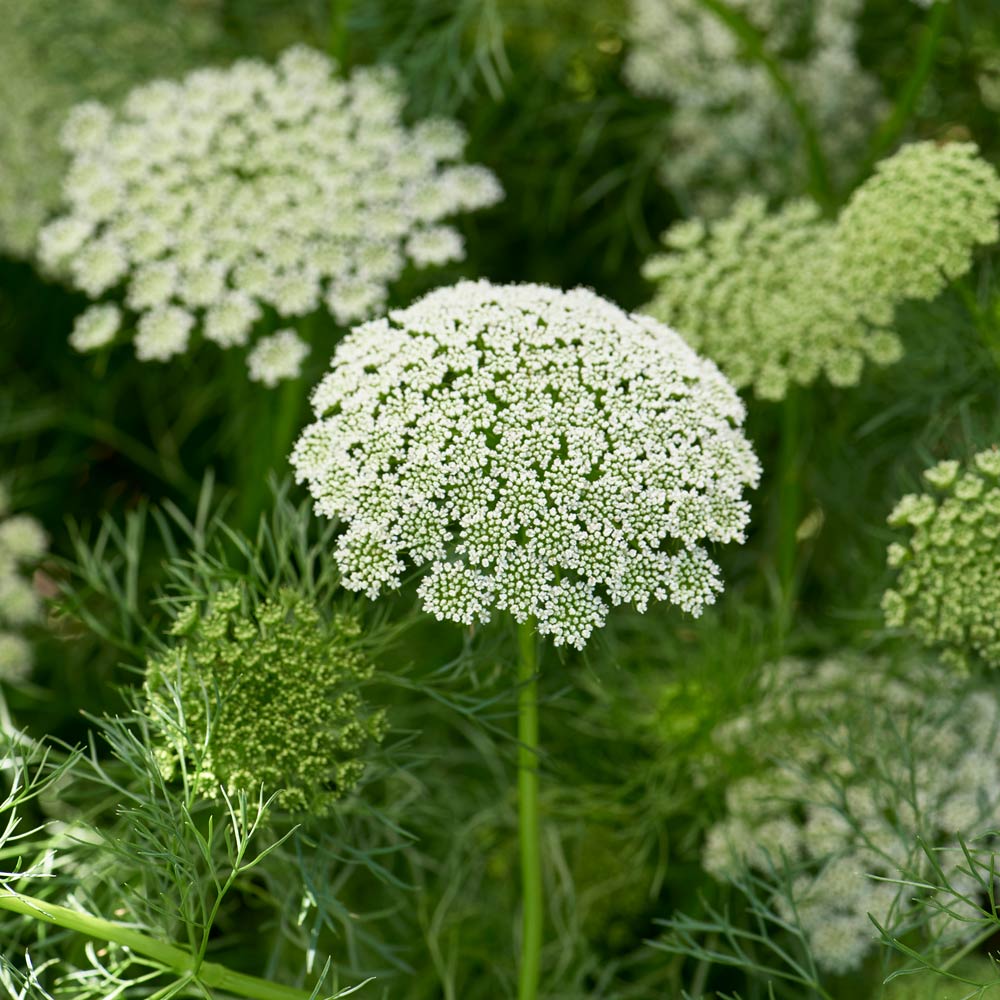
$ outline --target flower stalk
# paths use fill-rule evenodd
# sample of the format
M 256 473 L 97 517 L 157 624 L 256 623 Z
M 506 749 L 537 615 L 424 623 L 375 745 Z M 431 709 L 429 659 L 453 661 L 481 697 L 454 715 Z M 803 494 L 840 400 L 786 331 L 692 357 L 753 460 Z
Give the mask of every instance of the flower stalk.
M 168 970 L 208 988 L 218 990 L 251 1000 L 311 1000 L 314 994 L 297 988 L 273 983 L 257 977 L 237 972 L 217 963 L 203 961 L 186 949 L 159 941 L 149 935 L 130 927 L 27 895 L 7 891 L 0 895 L 0 909 L 16 913 L 96 939 L 116 944 L 153 960 Z
M 518 703 L 518 790 L 522 901 L 521 959 L 518 1000 L 535 1000 L 538 994 L 543 917 L 538 790 L 538 750 L 539 740 L 537 678 L 537 650 L 534 619 L 529 619 L 518 626 L 518 642 L 519 646 L 518 669 L 519 694 Z

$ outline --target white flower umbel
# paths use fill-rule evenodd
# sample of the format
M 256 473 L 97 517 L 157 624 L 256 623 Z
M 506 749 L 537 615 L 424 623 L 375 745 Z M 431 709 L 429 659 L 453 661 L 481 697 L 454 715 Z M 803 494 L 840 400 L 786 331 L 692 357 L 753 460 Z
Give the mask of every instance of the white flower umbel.
M 807 157 L 800 127 L 787 99 L 781 94 L 763 63 L 747 56 L 745 39 L 702 0 L 629 0 L 628 45 L 624 71 L 626 81 L 637 94 L 671 101 L 665 124 L 668 140 L 660 171 L 664 184 L 693 198 L 700 213 L 714 216 L 725 209 L 736 194 L 750 188 L 784 196 L 803 189 Z M 861 67 L 856 54 L 857 22 L 863 0 L 726 0 L 727 6 L 748 23 L 781 68 L 813 121 L 821 146 L 838 180 L 852 171 L 880 108 L 878 83 Z
M 72 160 L 62 188 L 68 210 L 41 232 L 37 251 L 44 265 L 96 299 L 108 296 L 130 314 L 123 328 L 136 329 L 135 348 L 140 359 L 163 361 L 187 349 L 195 331 L 223 348 L 246 345 L 265 308 L 292 319 L 326 308 L 341 325 L 358 321 L 385 307 L 389 287 L 408 266 L 438 265 L 464 257 L 463 239 L 444 219 L 499 202 L 503 192 L 491 171 L 458 162 L 466 139 L 459 124 L 445 120 L 427 120 L 410 129 L 400 120 L 404 97 L 391 69 L 364 67 L 341 79 L 333 62 L 321 53 L 301 46 L 286 50 L 275 67 L 251 59 L 225 69 L 202 69 L 177 82 L 159 81 L 134 89 L 118 111 L 90 102 L 77 108 L 66 123 L 62 138 Z M 100 347 L 118 332 L 107 311 L 81 321 L 71 340 L 79 351 Z
M 258 341 L 248 356 L 249 377 L 255 381 L 259 381 L 271 388 L 281 381 L 298 377 L 301 373 L 302 363 L 309 353 L 309 346 L 291 329 L 277 332 Z
M 843 973 L 856 969 L 880 941 L 871 917 L 890 930 L 911 920 L 914 896 L 935 895 L 925 881 L 941 887 L 940 875 L 932 871 L 925 850 L 932 850 L 951 888 L 976 893 L 974 882 L 964 874 L 960 839 L 970 844 L 1000 826 L 1000 701 L 994 691 L 969 689 L 945 666 L 923 662 L 899 663 L 847 655 L 816 662 L 785 660 L 762 671 L 760 697 L 739 715 L 716 729 L 712 755 L 704 762 L 704 774 L 743 773 L 726 790 L 726 815 L 708 833 L 703 860 L 705 868 L 719 879 L 733 878 L 746 866 L 765 879 L 775 879 L 776 906 L 783 918 L 802 927 L 816 963 L 830 972 Z M 941 888 L 927 907 L 929 936 L 954 944 L 971 938 L 978 930 L 970 904 Z
M 612 606 L 629 603 L 644 611 L 650 600 L 667 600 L 696 615 L 722 590 L 719 570 L 704 545 L 742 540 L 749 513 L 743 490 L 758 483 L 759 465 L 741 429 L 745 409 L 732 387 L 713 364 L 701 358 L 673 331 L 648 317 L 630 315 L 583 288 L 568 292 L 536 285 L 499 286 L 469 281 L 431 293 L 404 310 L 358 327 L 336 348 L 331 370 L 313 394 L 316 421 L 304 431 L 291 456 L 298 480 L 307 482 L 320 513 L 346 523 L 335 554 L 347 587 L 375 596 L 384 588 L 398 586 L 408 566 L 428 567 L 418 591 L 426 609 L 439 618 L 465 623 L 488 620 L 493 609 L 507 609 L 519 623 L 535 617 L 540 633 L 581 648 Z

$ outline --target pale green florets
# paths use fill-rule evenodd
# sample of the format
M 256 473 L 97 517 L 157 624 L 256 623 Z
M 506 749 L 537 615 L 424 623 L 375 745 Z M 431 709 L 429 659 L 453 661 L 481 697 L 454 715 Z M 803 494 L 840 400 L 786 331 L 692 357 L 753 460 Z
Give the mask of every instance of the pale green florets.
M 29 642 L 18 632 L 21 628 L 40 623 L 43 615 L 42 600 L 31 579 L 30 571 L 45 555 L 48 544 L 47 536 L 42 527 L 34 518 L 23 514 L 9 515 L 9 498 L 5 489 L 0 485 L 0 681 L 15 683 L 24 681 L 29 674 L 32 664 L 32 651 Z
M 911 629 L 925 644 L 939 648 L 945 660 L 965 670 L 977 662 L 993 667 L 1000 666 L 1000 451 L 993 449 L 979 453 L 964 469 L 957 461 L 944 461 L 923 473 L 934 493 L 904 495 L 888 518 L 891 526 L 908 530 L 908 538 L 889 545 L 888 563 L 897 573 L 895 585 L 884 594 L 882 605 L 888 626 Z
M 440 618 L 467 624 L 488 620 L 493 609 L 507 610 L 519 621 L 537 618 L 539 632 L 580 648 L 605 619 L 609 605 L 629 603 L 644 611 L 650 600 L 668 600 L 695 615 L 723 589 L 718 568 L 705 551 L 705 543 L 741 541 L 749 514 L 742 490 L 758 481 L 759 465 L 741 430 L 745 410 L 728 382 L 669 329 L 644 316 L 631 316 L 587 290 L 565 292 L 536 285 L 498 286 L 469 281 L 431 293 L 408 308 L 357 328 L 336 348 L 331 371 L 313 393 L 316 421 L 303 433 L 291 458 L 299 480 L 308 483 L 319 513 L 346 523 L 335 553 L 346 586 L 374 597 L 384 588 L 397 587 L 409 566 L 429 566 L 418 590 L 426 610 Z
M 768 879 L 788 866 L 791 887 L 774 899 L 783 918 L 800 922 L 816 962 L 829 972 L 844 973 L 856 969 L 880 939 L 868 914 L 890 928 L 910 907 L 916 890 L 873 878 L 935 878 L 916 838 L 935 848 L 952 886 L 975 894 L 974 882 L 960 872 L 959 838 L 970 839 L 1000 827 L 1000 704 L 994 692 L 963 690 L 946 667 L 911 663 L 897 673 L 887 662 L 840 656 L 817 664 L 788 660 L 764 670 L 759 703 L 717 730 L 714 757 L 705 763 L 708 770 L 723 766 L 721 758 L 736 762 L 749 773 L 727 788 L 725 817 L 707 835 L 703 864 L 718 879 L 736 878 L 746 866 Z M 975 924 L 932 917 L 933 931 L 949 938 L 975 934 Z M 966 904 L 938 893 L 938 901 L 961 910 Z
M 140 359 L 164 361 L 186 350 L 195 331 L 222 347 L 246 345 L 265 308 L 292 319 L 326 308 L 340 324 L 357 321 L 384 307 L 390 285 L 409 266 L 439 265 L 465 256 L 461 235 L 441 222 L 449 216 L 495 204 L 503 195 L 496 178 L 486 168 L 459 163 L 465 136 L 456 122 L 431 120 L 410 129 L 401 122 L 403 98 L 394 74 L 388 68 L 363 68 L 344 80 L 334 75 L 335 64 L 322 53 L 300 46 L 285 51 L 275 67 L 251 59 L 225 69 L 202 69 L 177 82 L 160 80 L 132 91 L 118 112 L 92 102 L 77 107 L 64 125 L 63 141 L 73 160 L 63 183 L 68 212 L 41 231 L 38 254 L 43 263 L 95 299 L 110 296 L 127 310 L 129 322 L 114 322 L 107 303 L 95 306 L 79 320 L 71 342 L 82 351 L 104 345 L 124 326 L 136 329 L 135 348 Z
M 309 346 L 292 329 L 278 331 L 257 341 L 247 358 L 250 380 L 261 382 L 269 387 L 273 387 L 283 380 L 297 378 L 301 373 L 302 365 L 310 350 Z
M 928 298 L 941 291 L 947 280 L 968 271 L 977 245 L 997 239 L 1000 181 L 990 165 L 975 156 L 973 146 L 940 147 L 920 143 L 906 148 L 881 164 L 878 173 L 859 188 L 838 221 L 824 220 L 813 204 L 797 200 L 770 214 L 760 197 L 741 198 L 726 217 L 710 225 L 697 220 L 681 222 L 663 234 L 667 253 L 650 258 L 643 272 L 658 288 L 646 311 L 677 329 L 697 348 L 716 361 L 738 387 L 750 386 L 761 399 L 782 399 L 792 384 L 809 385 L 822 373 L 836 386 L 857 385 L 867 360 L 884 366 L 901 358 L 903 345 L 891 327 L 897 305 L 909 298 Z M 918 167 L 928 172 L 924 181 L 917 180 Z
M 801 189 L 807 170 L 801 131 L 788 104 L 761 63 L 747 57 L 742 39 L 700 0 L 631 0 L 625 78 L 638 94 L 671 100 L 668 123 L 669 145 L 660 168 L 665 185 L 693 196 L 700 212 L 717 215 L 747 183 L 766 192 L 785 193 L 791 185 Z M 791 84 L 811 115 L 825 153 L 835 172 L 849 171 L 879 110 L 878 85 L 861 67 L 855 54 L 857 17 L 863 0 L 727 0 L 729 6 L 748 20 L 761 35 L 769 52 L 778 58 Z
M 866 358 L 881 362 L 895 360 L 902 351 L 897 338 L 889 331 L 871 329 L 852 302 L 851 294 L 831 265 L 835 254 L 836 230 L 811 203 L 795 202 L 770 215 L 762 199 L 752 197 L 739 200 L 727 218 L 710 226 L 684 221 L 663 236 L 669 253 L 649 259 L 643 274 L 657 283 L 657 294 L 646 311 L 679 330 L 693 345 L 718 363 L 737 387 L 751 386 L 760 399 L 782 399 L 791 384 L 809 385 L 822 373 L 835 385 L 856 385 Z
M 160 735 L 165 774 L 173 775 L 182 754 L 186 765 L 198 767 L 194 785 L 208 798 L 244 790 L 277 795 L 281 808 L 290 812 L 328 813 L 337 800 L 355 788 L 364 773 L 366 749 L 382 740 L 386 730 L 385 713 L 369 709 L 357 687 L 372 674 L 373 664 L 353 647 L 359 630 L 355 621 L 343 620 L 325 621 L 311 603 L 288 591 L 247 611 L 241 589 L 233 586 L 217 593 L 206 610 L 192 603 L 179 615 L 170 633 L 179 640 L 171 649 L 149 662 L 145 686 L 152 720 Z
M 974 143 L 913 143 L 876 166 L 876 173 L 855 192 L 841 214 L 839 222 L 839 252 L 848 263 L 859 302 L 872 301 L 878 317 L 880 301 L 896 302 L 905 299 L 932 300 L 953 280 L 970 270 L 973 253 L 979 246 L 992 244 L 1000 238 L 1000 178 L 994 168 L 980 156 Z
M 24 259 L 33 255 L 39 229 L 60 205 L 60 183 L 67 162 L 59 142 L 60 129 L 69 110 L 83 98 L 115 99 L 138 82 L 156 75 L 183 71 L 215 38 L 218 31 L 207 5 L 149 0 L 0 0 L 0 185 L 0 251 Z

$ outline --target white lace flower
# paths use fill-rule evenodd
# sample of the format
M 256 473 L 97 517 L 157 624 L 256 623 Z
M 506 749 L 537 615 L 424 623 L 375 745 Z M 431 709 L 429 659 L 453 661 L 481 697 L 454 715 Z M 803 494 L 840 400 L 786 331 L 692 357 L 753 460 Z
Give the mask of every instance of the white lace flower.
M 719 571 L 703 547 L 710 542 L 741 541 L 749 513 L 742 490 L 758 481 L 759 465 L 741 429 L 745 409 L 716 366 L 698 357 L 672 330 L 646 317 L 629 315 L 587 290 L 562 291 L 535 285 L 496 286 L 481 280 L 438 290 L 384 319 L 358 326 L 338 347 L 329 373 L 312 396 L 317 420 L 304 431 L 292 456 L 298 480 L 307 482 L 321 514 L 342 519 L 347 526 L 335 553 L 346 586 L 374 597 L 384 588 L 398 586 L 408 566 L 428 566 L 418 591 L 427 611 L 462 624 L 488 620 L 492 609 L 507 610 L 519 621 L 536 617 L 539 631 L 580 648 L 604 621 L 610 605 L 667 600 L 696 615 L 720 591 Z
M 36 519 L 24 514 L 9 515 L 9 499 L 5 490 L 0 487 L 0 681 L 17 684 L 24 681 L 30 672 L 32 661 L 31 645 L 17 630 L 40 622 L 43 610 L 41 598 L 30 577 L 30 570 L 46 553 L 48 542 L 47 535 Z
M 79 351 L 92 351 L 109 343 L 114 339 L 120 328 L 122 319 L 121 310 L 114 304 L 91 306 L 77 317 L 69 339 L 72 347 Z
M 73 160 L 62 185 L 68 210 L 41 232 L 38 247 L 42 263 L 94 298 L 119 294 L 138 333 L 134 344 L 141 360 L 164 360 L 186 349 L 195 331 L 223 348 L 247 344 L 265 308 L 287 318 L 303 317 L 325 306 L 342 325 L 363 319 L 385 306 L 389 287 L 410 264 L 421 267 L 462 259 L 464 248 L 458 232 L 440 224 L 446 217 L 495 204 L 503 195 L 495 176 L 483 167 L 460 164 L 465 135 L 455 122 L 431 120 L 410 128 L 401 123 L 403 96 L 391 70 L 363 67 L 344 80 L 334 75 L 335 64 L 321 53 L 301 46 L 286 50 L 275 67 L 245 59 L 226 69 L 202 69 L 177 82 L 159 81 L 135 89 L 116 113 L 91 103 L 80 106 L 67 123 L 63 140 Z M 72 343 L 86 350 L 97 340 L 80 335 Z
M 934 894 L 913 888 L 922 879 L 940 885 L 924 851 L 931 848 L 952 886 L 963 886 L 961 842 L 982 844 L 981 836 L 1000 827 L 1000 701 L 993 690 L 968 690 L 947 667 L 931 662 L 898 663 L 844 654 L 816 663 L 788 659 L 763 669 L 758 697 L 739 715 L 717 728 L 713 750 L 702 766 L 707 772 L 744 774 L 726 789 L 726 816 L 709 829 L 702 864 L 715 878 L 732 879 L 748 867 L 766 881 L 789 871 L 792 884 L 775 885 L 775 904 L 783 917 L 802 927 L 817 965 L 837 974 L 856 970 L 880 940 L 869 914 L 887 928 L 906 921 L 915 895 Z M 942 913 L 930 918 L 929 933 L 955 944 L 971 937 L 976 927 L 969 903 L 942 889 L 926 909 L 953 908 L 959 920 Z M 902 887 L 892 879 L 914 879 Z
M 697 0 L 629 0 L 628 45 L 624 71 L 626 81 L 638 94 L 672 101 L 667 127 L 669 140 L 660 171 L 664 184 L 693 198 L 700 213 L 713 216 L 725 211 L 737 194 L 748 189 L 777 194 L 802 193 L 807 172 L 807 153 L 795 115 L 761 61 L 747 58 L 745 42 L 713 9 Z M 813 121 L 828 162 L 842 180 L 849 176 L 876 120 L 882 103 L 877 82 L 861 67 L 855 51 L 862 0 L 727 0 L 727 6 L 744 18 L 761 37 L 766 50 L 775 58 Z
M 298 377 L 301 373 L 302 363 L 309 353 L 310 347 L 291 329 L 277 332 L 258 341 L 247 357 L 250 380 L 261 382 L 269 387 L 274 387 L 280 381 Z

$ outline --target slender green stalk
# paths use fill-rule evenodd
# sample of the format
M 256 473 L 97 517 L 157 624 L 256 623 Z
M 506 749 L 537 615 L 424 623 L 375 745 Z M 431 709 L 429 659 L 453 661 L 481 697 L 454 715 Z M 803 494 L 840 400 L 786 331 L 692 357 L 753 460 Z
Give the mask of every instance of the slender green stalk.
M 522 895 L 522 924 L 521 957 L 518 998 L 522 1000 L 536 1000 L 539 985 L 543 914 L 538 793 L 538 735 L 537 654 L 534 619 L 518 625 L 519 658 L 518 663 L 519 698 L 518 703 L 518 775 L 519 825 Z
M 311 1000 L 312 994 L 296 988 L 282 985 L 231 970 L 217 963 L 203 962 L 199 965 L 196 957 L 188 950 L 158 941 L 142 932 L 129 927 L 26 895 L 7 892 L 0 894 L 0 908 L 67 929 L 91 938 L 120 945 L 157 962 L 166 969 L 195 980 L 205 987 L 219 990 L 252 1000 Z
M 930 76 L 942 37 L 947 15 L 951 7 L 951 0 L 934 3 L 923 29 L 909 76 L 904 81 L 893 103 L 892 110 L 875 133 L 869 153 L 857 180 L 858 184 L 867 177 L 875 163 L 882 158 L 901 136 L 911 118 L 917 102 Z
M 988 349 L 995 364 L 1000 368 L 1000 329 L 980 301 L 979 296 L 967 279 L 961 279 L 953 282 L 953 287 L 963 302 L 985 347 Z
M 742 44 L 748 57 L 762 66 L 770 78 L 775 89 L 788 107 L 800 131 L 805 147 L 810 179 L 810 192 L 819 204 L 831 211 L 836 201 L 819 133 L 808 107 L 799 97 L 796 89 L 787 76 L 780 62 L 767 48 L 765 39 L 759 30 L 739 11 L 723 0 L 700 0 L 701 4 L 724 24 Z
M 779 460 L 778 507 L 778 577 L 780 589 L 780 630 L 783 637 L 787 633 L 791 624 L 795 599 L 796 579 L 797 531 L 800 518 L 800 472 L 799 463 L 801 410 L 798 387 L 790 385 L 782 405 Z
M 347 63 L 348 47 L 349 40 L 347 26 L 347 21 L 351 5 L 351 0 L 330 0 L 330 10 L 328 34 L 328 53 L 339 63 L 342 72 Z

